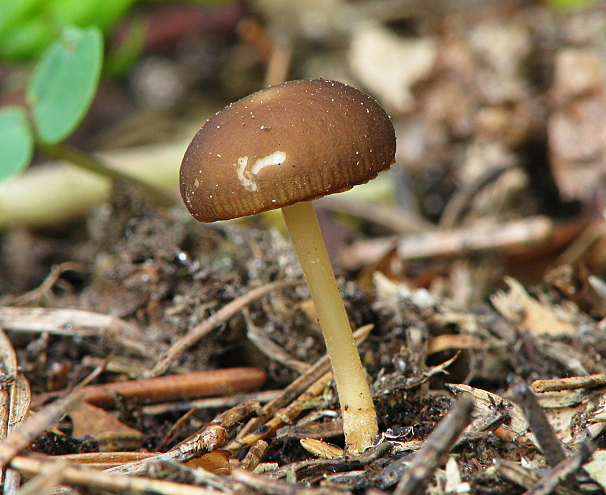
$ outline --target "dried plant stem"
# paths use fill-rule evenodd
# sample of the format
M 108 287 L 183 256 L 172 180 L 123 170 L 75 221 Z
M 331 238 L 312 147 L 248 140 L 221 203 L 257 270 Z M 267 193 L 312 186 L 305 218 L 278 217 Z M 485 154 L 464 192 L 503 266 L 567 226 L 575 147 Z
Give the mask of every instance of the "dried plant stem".
M 275 480 L 268 477 L 254 474 L 244 469 L 234 469 L 232 472 L 232 478 L 250 488 L 256 493 L 280 495 L 341 495 L 344 493 L 343 489 L 326 487 L 316 488 L 309 488 L 301 486 L 293 487 L 293 484 L 280 480 Z
M 146 379 L 134 380 L 87 386 L 82 388 L 85 401 L 100 407 L 113 407 L 117 396 L 123 396 L 139 402 L 152 403 L 164 402 L 216 395 L 244 392 L 254 389 L 262 385 L 266 378 L 266 373 L 259 368 L 245 367 L 238 367 L 186 373 Z M 38 401 L 57 394 L 52 392 L 37 397 Z
M 202 431 L 174 447 L 166 453 L 162 453 L 146 459 L 131 462 L 109 469 L 108 472 L 119 474 L 139 475 L 145 472 L 150 461 L 169 461 L 186 462 L 203 454 L 225 445 L 229 439 L 229 430 L 258 410 L 259 406 L 255 401 L 246 401 L 222 413 L 204 427 Z
M 592 441 L 588 439 L 580 444 L 579 448 L 575 454 L 565 458 L 558 464 L 553 469 L 548 475 L 543 477 L 532 486 L 524 495 L 548 495 L 554 491 L 558 485 L 563 483 L 565 486 L 570 484 L 570 480 L 575 480 L 575 485 L 571 488 L 574 493 L 581 493 L 582 491 L 576 483 L 574 475 L 581 467 L 585 463 L 589 460 L 591 456 L 597 447 Z
M 238 438 L 242 438 L 268 421 L 279 409 L 288 405 L 316 381 L 322 377 L 330 368 L 330 364 L 328 355 L 324 355 L 303 374 L 296 379 L 283 390 L 279 395 L 264 406 L 261 413 L 258 418 L 253 418 L 239 433 Z M 357 345 L 360 345 L 368 336 L 373 327 L 371 323 L 356 330 L 353 335 Z
M 445 457 L 455 444 L 461 433 L 471 420 L 474 404 L 473 398 L 467 396 L 463 396 L 455 402 L 448 414 L 441 421 L 427 439 L 423 448 L 416 453 L 413 460 L 398 483 L 393 495 L 412 495 L 424 492 L 423 486 L 429 476 L 433 474 L 438 467 L 445 462 Z
M 510 388 L 509 394 L 516 403 L 521 406 L 528 421 L 532 432 L 534 433 L 538 444 L 543 454 L 548 465 L 554 467 L 565 459 L 566 455 L 561 442 L 550 423 L 543 409 L 532 390 L 526 383 L 520 382 Z
M 332 372 L 328 372 L 313 384 L 309 388 L 287 407 L 280 411 L 271 419 L 261 427 L 242 438 L 230 442 L 225 448 L 225 450 L 235 452 L 245 448 L 249 447 L 259 440 L 266 438 L 272 434 L 279 428 L 286 424 L 292 424 L 297 416 L 302 412 L 305 405 L 308 401 L 321 394 L 328 384 L 333 378 Z
M 154 350 L 142 331 L 133 325 L 114 316 L 88 311 L 72 309 L 61 309 L 37 307 L 0 307 L 0 327 L 16 332 L 48 333 L 75 337 L 103 337 L 115 344 L 141 356 L 151 357 Z
M 0 444 L 0 468 L 5 468 L 11 461 L 16 456 L 28 446 L 30 442 L 36 439 L 41 432 L 59 419 L 72 408 L 81 400 L 81 393 L 76 392 L 51 404 L 29 418 L 13 430 Z
M 81 467 L 67 465 L 62 468 L 60 475 L 61 483 L 71 485 L 107 490 L 115 492 L 140 495 L 155 493 L 166 495 L 217 495 L 215 490 L 184 484 L 133 476 L 123 476 Z M 47 461 L 25 456 L 17 456 L 11 462 L 11 467 L 26 475 L 34 475 L 54 470 L 55 461 Z

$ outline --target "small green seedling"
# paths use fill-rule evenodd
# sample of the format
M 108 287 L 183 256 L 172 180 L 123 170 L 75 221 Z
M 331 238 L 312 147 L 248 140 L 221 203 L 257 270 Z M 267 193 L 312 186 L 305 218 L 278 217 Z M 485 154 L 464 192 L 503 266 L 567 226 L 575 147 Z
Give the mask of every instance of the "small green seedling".
M 29 112 L 24 108 L 15 106 L 7 107 L 0 110 L 0 182 L 18 173 L 28 165 L 31 159 L 35 143 L 42 145 L 53 145 L 67 138 L 79 124 L 89 108 L 97 88 L 101 71 L 103 56 L 103 39 L 100 31 L 97 27 L 83 28 L 67 27 L 58 41 L 49 46 L 40 59 L 35 68 L 27 89 L 27 100 L 30 107 Z
M 27 100 L 32 109 L 32 116 L 38 138 L 44 143 L 54 144 L 68 137 L 85 116 L 96 92 L 101 72 L 103 57 L 103 38 L 98 28 L 92 27 L 84 29 L 68 27 L 63 32 L 59 41 L 51 45 L 37 64 L 27 90 Z
M 0 182 L 15 176 L 29 164 L 35 147 L 55 158 L 69 161 L 82 168 L 104 176 L 112 180 L 127 179 L 139 184 L 141 188 L 158 201 L 170 205 L 174 199 L 161 189 L 124 172 L 109 167 L 95 157 L 71 147 L 63 142 L 77 127 L 88 111 L 98 87 L 103 61 L 103 38 L 99 27 L 93 26 L 84 29 L 71 26 L 65 28 L 59 40 L 49 46 L 36 65 L 28 85 L 26 94 L 29 108 L 11 106 L 0 109 Z
M 0 181 L 17 174 L 29 164 L 33 154 L 33 135 L 29 124 L 26 109 L 14 106 L 0 110 Z

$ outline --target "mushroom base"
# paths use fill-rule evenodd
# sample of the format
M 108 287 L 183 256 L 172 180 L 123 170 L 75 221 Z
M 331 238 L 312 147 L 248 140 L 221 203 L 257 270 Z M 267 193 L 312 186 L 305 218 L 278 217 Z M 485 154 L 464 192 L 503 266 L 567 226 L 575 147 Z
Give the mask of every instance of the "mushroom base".
M 378 432 L 377 418 L 369 387 L 357 348 L 354 341 L 351 327 L 325 246 L 312 202 L 304 201 L 282 208 L 284 218 L 307 282 L 325 340 L 332 367 L 341 406 L 347 452 L 354 454 L 359 453 L 372 445 Z

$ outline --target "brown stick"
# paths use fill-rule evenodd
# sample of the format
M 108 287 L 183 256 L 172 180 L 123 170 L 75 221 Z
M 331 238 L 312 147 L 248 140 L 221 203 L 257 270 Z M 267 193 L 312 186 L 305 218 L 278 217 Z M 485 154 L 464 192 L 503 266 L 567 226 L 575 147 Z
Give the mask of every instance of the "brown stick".
M 597 447 L 592 441 L 588 439 L 581 443 L 578 450 L 575 454 L 565 458 L 546 476 L 542 478 L 526 491 L 524 495 L 548 495 L 553 492 L 558 485 L 563 482 L 567 484 L 568 480 L 572 479 L 576 481 L 574 474 L 579 470 L 582 465 L 588 461 Z M 580 493 L 581 491 L 576 483 L 572 490 L 576 493 Z
M 85 401 L 101 407 L 114 407 L 116 397 L 121 396 L 134 400 L 140 403 L 154 403 L 188 399 L 196 397 L 203 397 L 249 391 L 258 387 L 266 381 L 266 373 L 261 369 L 249 367 L 232 368 L 195 372 L 177 375 L 171 375 L 154 378 L 136 380 L 98 385 L 90 385 L 82 388 Z M 53 394 L 44 394 L 37 399 L 46 399 Z
M 467 396 L 463 396 L 454 403 L 449 412 L 440 422 L 426 440 L 423 448 L 416 453 L 413 460 L 399 482 L 393 495 L 410 495 L 424 492 L 423 487 L 428 477 L 434 473 L 436 469 L 445 462 L 445 457 L 455 444 L 460 435 L 471 420 L 474 406 L 474 400 Z
M 133 476 L 124 476 L 95 470 L 73 465 L 66 465 L 61 470 L 61 483 L 77 486 L 97 488 L 121 493 L 142 494 L 156 493 L 166 495 L 216 495 L 216 490 L 203 487 L 198 487 L 184 484 Z M 52 469 L 55 461 L 47 461 L 25 456 L 17 456 L 11 462 L 11 467 L 24 474 L 33 475 Z
M 304 373 L 301 375 L 285 388 L 280 395 L 266 404 L 262 409 L 262 413 L 244 426 L 238 435 L 238 438 L 242 438 L 261 426 L 266 422 L 280 409 L 288 405 L 309 387 L 326 373 L 330 368 L 329 356 L 325 354 Z M 358 346 L 366 339 L 373 328 L 373 324 L 368 324 L 354 331 L 354 337 Z
M 53 423 L 59 419 L 75 405 L 82 397 L 79 392 L 76 392 L 46 407 L 26 420 L 14 429 L 4 440 L 0 442 L 0 468 L 6 467 L 11 461 L 16 456 L 29 445 L 29 443 L 36 439 L 38 435 Z

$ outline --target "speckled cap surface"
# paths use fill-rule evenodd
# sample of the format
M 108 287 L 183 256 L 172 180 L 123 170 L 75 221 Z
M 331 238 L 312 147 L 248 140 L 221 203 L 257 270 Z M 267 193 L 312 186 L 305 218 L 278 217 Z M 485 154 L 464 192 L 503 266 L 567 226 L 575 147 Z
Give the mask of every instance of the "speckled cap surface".
M 387 114 L 374 99 L 354 88 L 339 82 L 324 80 L 302 80 L 289 82 L 262 90 L 230 105 L 208 120 L 193 139 L 186 152 L 180 170 L 181 194 L 190 213 L 199 221 L 210 222 L 250 215 L 345 190 L 374 178 L 380 171 L 388 169 L 394 161 L 396 142 L 394 130 Z

